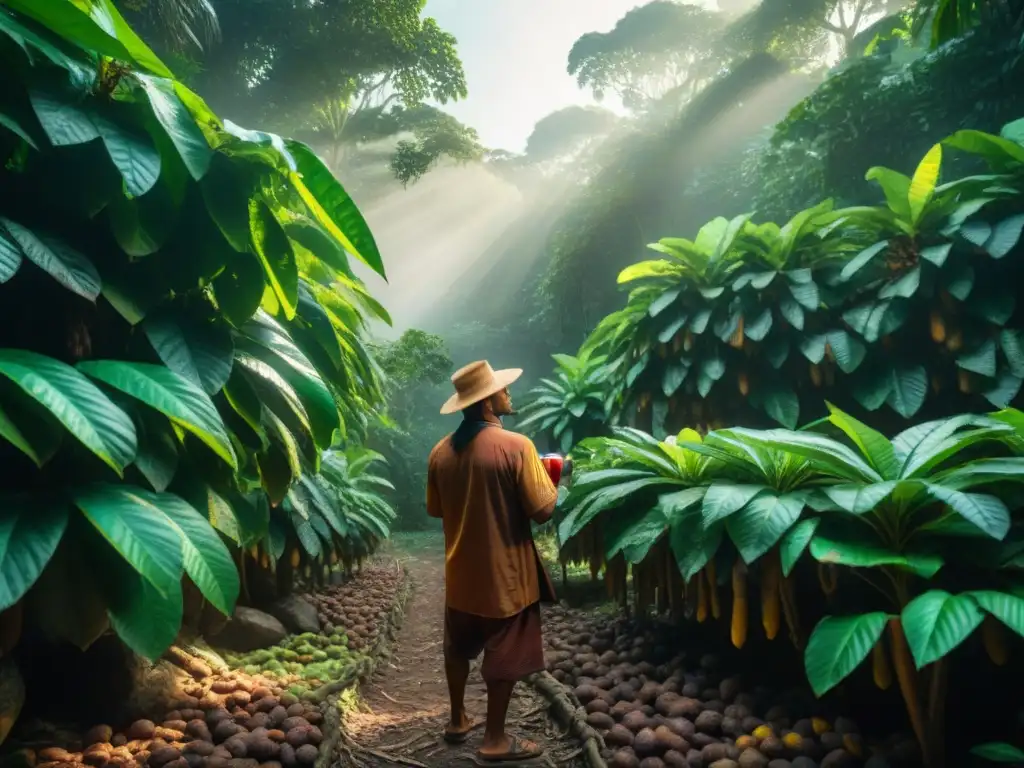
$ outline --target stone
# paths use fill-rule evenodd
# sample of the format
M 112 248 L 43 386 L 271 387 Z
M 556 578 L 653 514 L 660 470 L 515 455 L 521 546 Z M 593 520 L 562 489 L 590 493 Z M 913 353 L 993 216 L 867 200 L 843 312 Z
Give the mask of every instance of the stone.
M 288 633 L 284 625 L 272 615 L 249 607 L 239 606 L 221 631 L 208 638 L 213 645 L 240 652 L 245 652 L 269 647 L 283 640 Z
M 296 595 L 289 595 L 276 601 L 268 608 L 268 612 L 282 623 L 288 631 L 299 634 L 309 632 L 318 634 L 321 628 L 316 607 L 306 600 Z
M 755 749 L 747 748 L 741 754 L 738 761 L 740 768 L 767 768 L 769 761 L 768 757 Z

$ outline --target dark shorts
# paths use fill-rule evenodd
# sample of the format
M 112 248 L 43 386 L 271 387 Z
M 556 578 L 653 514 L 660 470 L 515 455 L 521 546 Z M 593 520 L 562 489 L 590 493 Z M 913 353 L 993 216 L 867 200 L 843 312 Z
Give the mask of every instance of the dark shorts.
M 444 646 L 446 656 L 467 660 L 474 660 L 483 652 L 484 656 L 480 673 L 485 681 L 517 681 L 531 674 L 542 671 L 545 667 L 542 636 L 540 604 L 535 603 L 512 617 L 497 619 L 478 616 L 445 607 L 445 623 Z

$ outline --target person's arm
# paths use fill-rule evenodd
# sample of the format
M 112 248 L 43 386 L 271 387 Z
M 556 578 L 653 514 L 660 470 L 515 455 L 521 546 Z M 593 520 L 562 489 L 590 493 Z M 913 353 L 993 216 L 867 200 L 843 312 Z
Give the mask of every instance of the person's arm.
M 442 508 L 435 469 L 432 461 L 428 466 L 426 496 L 427 515 L 434 518 L 443 518 Z
M 532 442 L 528 441 L 522 455 L 519 471 L 519 492 L 523 509 L 531 520 L 539 525 L 551 519 L 558 497 L 558 493 Z

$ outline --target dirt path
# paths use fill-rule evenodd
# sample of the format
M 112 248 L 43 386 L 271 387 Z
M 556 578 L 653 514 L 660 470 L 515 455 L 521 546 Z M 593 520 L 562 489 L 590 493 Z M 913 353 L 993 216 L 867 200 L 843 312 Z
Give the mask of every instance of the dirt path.
M 475 755 L 482 733 L 480 725 L 465 745 L 448 746 L 440 737 L 449 712 L 442 657 L 444 588 L 443 569 L 444 558 L 443 543 L 439 537 L 417 537 L 415 541 L 398 541 L 393 551 L 409 571 L 413 590 L 406 609 L 406 617 L 391 658 L 360 692 L 364 707 L 346 716 L 347 729 L 355 744 L 382 754 L 356 749 L 352 752 L 363 766 L 378 768 L 400 765 L 435 768 L 479 763 Z M 577 740 L 562 736 L 548 718 L 545 702 L 526 685 L 518 685 L 510 707 L 509 730 L 544 745 L 546 756 L 525 765 L 583 766 Z M 474 664 L 466 694 L 467 707 L 472 717 L 481 725 L 486 711 L 486 689 Z M 353 765 L 352 758 L 342 755 L 340 765 Z

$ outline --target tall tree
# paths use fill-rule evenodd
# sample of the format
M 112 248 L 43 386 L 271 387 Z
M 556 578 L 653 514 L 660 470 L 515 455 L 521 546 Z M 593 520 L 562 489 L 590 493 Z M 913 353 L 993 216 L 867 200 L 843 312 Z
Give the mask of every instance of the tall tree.
M 336 110 L 342 132 L 349 117 L 361 110 L 398 103 L 410 107 L 430 99 L 442 104 L 465 97 L 468 91 L 454 36 L 442 30 L 434 19 L 421 17 L 427 0 L 213 0 L 221 31 L 221 40 L 196 55 L 201 67 L 193 82 L 206 99 L 225 116 L 243 124 L 257 122 L 281 129 L 306 124 L 312 119 L 316 107 L 331 103 Z
M 482 160 L 484 152 L 475 130 L 439 109 L 422 103 L 407 107 L 400 103 L 382 107 L 367 107 L 350 113 L 343 102 L 331 99 L 317 106 L 309 126 L 296 134 L 319 150 L 332 168 L 358 172 L 368 166 L 389 167 L 394 178 L 404 185 L 416 181 L 429 171 L 444 155 L 457 162 Z
M 553 112 L 542 118 L 537 122 L 527 140 L 526 153 L 533 161 L 542 161 L 573 154 L 593 139 L 607 135 L 618 122 L 617 116 L 611 111 L 596 107 L 570 106 Z
M 626 13 L 610 32 L 587 32 L 575 42 L 568 56 L 568 72 L 576 77 L 580 88 L 589 88 L 600 101 L 610 92 L 618 96 L 627 109 L 640 110 L 669 91 L 683 87 L 693 94 L 718 68 L 711 56 L 716 35 L 722 24 L 720 15 L 700 7 L 663 0 L 655 0 Z
M 854 52 L 852 48 L 856 36 L 884 15 L 895 13 L 907 4 L 907 0 L 764 0 L 733 24 L 726 35 L 726 42 L 743 50 L 764 50 L 784 56 L 798 64 L 823 58 L 832 53 L 834 43 L 840 57 Z
M 176 70 L 191 73 L 188 80 L 224 116 L 244 125 L 255 123 L 305 139 L 326 156 L 334 171 L 368 169 L 370 183 L 386 182 L 387 168 L 403 183 L 416 180 L 446 154 L 460 161 L 479 158 L 482 153 L 475 132 L 425 102 L 430 100 L 443 104 L 466 97 L 466 81 L 453 36 L 441 29 L 433 18 L 422 18 L 425 0 L 117 0 L 174 57 Z M 192 31 L 201 18 L 209 28 L 204 40 Z M 391 138 L 391 147 L 366 149 L 366 143 Z

